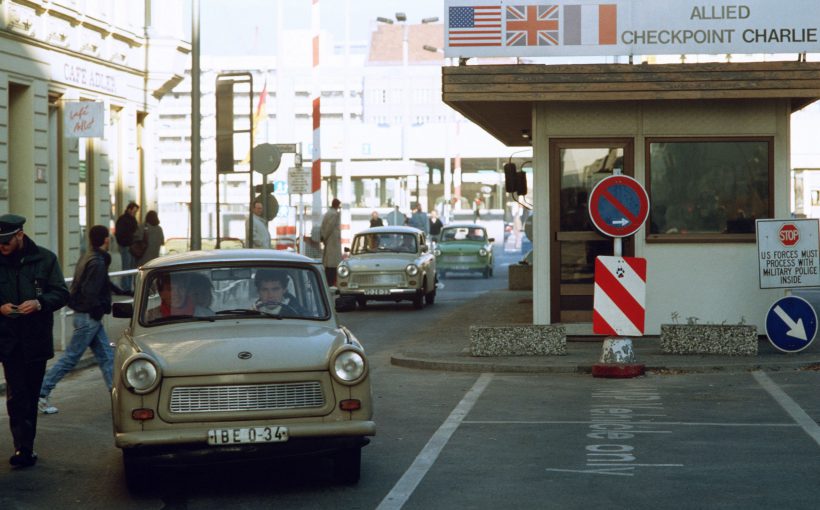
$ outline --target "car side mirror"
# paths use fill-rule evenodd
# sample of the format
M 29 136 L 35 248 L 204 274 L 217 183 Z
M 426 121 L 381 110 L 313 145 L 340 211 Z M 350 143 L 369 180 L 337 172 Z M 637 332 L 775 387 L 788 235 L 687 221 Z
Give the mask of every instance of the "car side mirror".
M 489 243 L 493 243 L 495 242 L 495 238 L 491 237 L 487 239 Z
M 350 247 L 345 246 L 343 250 L 345 253 L 349 253 L 350 251 Z
M 130 319 L 133 315 L 133 303 L 129 302 L 123 302 L 119 303 L 112 303 L 112 313 L 113 317 L 118 318 L 128 318 Z

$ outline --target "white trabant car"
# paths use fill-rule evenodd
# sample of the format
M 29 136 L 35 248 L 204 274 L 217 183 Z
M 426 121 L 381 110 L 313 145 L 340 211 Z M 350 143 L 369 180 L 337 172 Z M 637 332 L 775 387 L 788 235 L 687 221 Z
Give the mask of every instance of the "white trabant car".
M 179 465 L 206 460 L 274 458 L 297 455 L 318 454 L 333 456 L 336 478 L 348 484 L 359 480 L 362 448 L 375 433 L 368 364 L 363 347 L 350 331 L 338 324 L 329 299 L 323 268 L 316 261 L 297 254 L 270 250 L 216 250 L 185 253 L 154 259 L 139 269 L 133 303 L 115 303 L 114 317 L 131 317 L 130 325 L 116 344 L 112 409 L 115 445 L 122 450 L 128 486 L 138 489 L 150 482 L 152 465 L 167 464 Z
M 430 250 L 425 233 L 413 227 L 392 226 L 368 228 L 356 234 L 351 245 L 348 258 L 342 261 L 337 268 L 337 285 L 339 296 L 336 301 L 337 311 L 353 310 L 356 305 L 366 306 L 367 301 L 395 301 L 410 300 L 417 309 L 434 304 L 436 293 L 436 260 Z

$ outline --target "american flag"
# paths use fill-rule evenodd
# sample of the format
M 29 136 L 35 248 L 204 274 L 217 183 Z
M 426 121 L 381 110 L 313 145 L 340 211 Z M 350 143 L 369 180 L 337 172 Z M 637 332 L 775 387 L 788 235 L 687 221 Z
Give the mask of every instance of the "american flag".
M 555 5 L 519 5 L 506 7 L 506 46 L 551 46 L 559 44 L 559 7 Z
M 449 6 L 448 44 L 452 47 L 485 46 L 502 46 L 502 38 L 501 5 L 494 6 Z

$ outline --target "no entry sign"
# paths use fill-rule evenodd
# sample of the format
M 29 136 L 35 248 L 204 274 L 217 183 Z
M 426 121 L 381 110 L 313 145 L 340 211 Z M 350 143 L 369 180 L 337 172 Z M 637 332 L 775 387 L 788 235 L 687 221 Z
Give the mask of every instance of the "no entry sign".
M 641 227 L 648 217 L 649 207 L 648 195 L 642 185 L 633 178 L 623 175 L 613 175 L 602 180 L 592 189 L 588 206 L 590 218 L 595 226 L 603 233 L 611 237 L 625 237 L 633 234 Z

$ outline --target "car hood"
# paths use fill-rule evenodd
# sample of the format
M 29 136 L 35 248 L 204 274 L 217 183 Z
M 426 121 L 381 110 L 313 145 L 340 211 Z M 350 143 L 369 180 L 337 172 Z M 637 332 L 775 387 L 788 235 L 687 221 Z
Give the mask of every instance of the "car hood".
M 306 371 L 327 370 L 331 354 L 338 348 L 346 343 L 346 336 L 341 329 L 299 322 L 267 320 L 254 320 L 250 325 L 246 319 L 239 326 L 233 322 L 223 326 L 203 323 L 205 327 L 191 329 L 189 324 L 185 329 L 169 328 L 162 332 L 143 334 L 133 338 L 140 350 L 154 358 L 158 363 L 165 376 L 191 376 L 205 374 L 249 373 L 279 371 Z M 252 333 L 248 329 L 257 330 Z
M 346 262 L 351 271 L 361 270 L 362 271 L 403 271 L 408 264 L 413 263 L 417 261 L 417 257 L 413 254 L 376 253 L 378 254 L 373 254 L 357 255 L 346 260 Z

